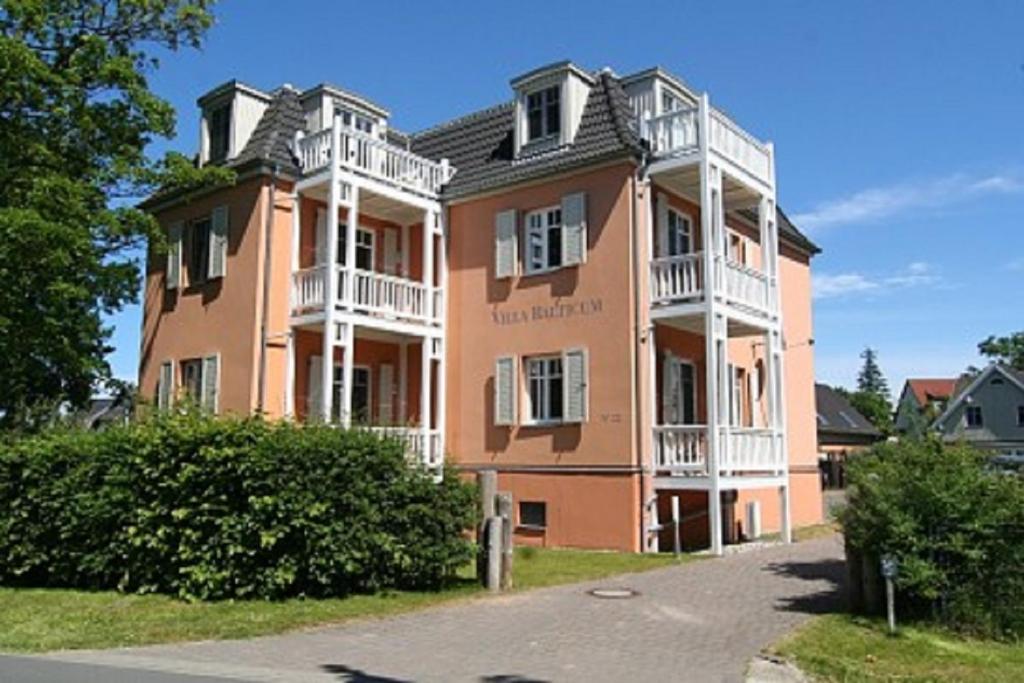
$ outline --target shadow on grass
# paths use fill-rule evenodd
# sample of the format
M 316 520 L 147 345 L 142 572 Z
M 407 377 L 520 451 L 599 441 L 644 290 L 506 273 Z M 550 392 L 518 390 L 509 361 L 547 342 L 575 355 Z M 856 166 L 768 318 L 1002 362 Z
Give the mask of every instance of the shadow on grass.
M 806 562 L 790 561 L 773 563 L 765 566 L 762 570 L 778 575 L 813 583 L 821 586 L 820 590 L 808 592 L 808 586 L 801 584 L 794 584 L 788 595 L 784 592 L 777 597 L 776 610 L 811 614 L 823 614 L 843 611 L 846 605 L 846 569 L 844 560 L 831 558 L 817 561 Z

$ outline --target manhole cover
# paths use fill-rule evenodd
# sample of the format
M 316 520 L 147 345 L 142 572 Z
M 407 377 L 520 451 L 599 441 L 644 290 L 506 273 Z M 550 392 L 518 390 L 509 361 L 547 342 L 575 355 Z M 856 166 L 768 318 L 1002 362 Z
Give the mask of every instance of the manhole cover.
M 588 591 L 589 594 L 595 597 L 607 599 L 626 599 L 638 596 L 639 592 L 629 588 L 599 588 Z

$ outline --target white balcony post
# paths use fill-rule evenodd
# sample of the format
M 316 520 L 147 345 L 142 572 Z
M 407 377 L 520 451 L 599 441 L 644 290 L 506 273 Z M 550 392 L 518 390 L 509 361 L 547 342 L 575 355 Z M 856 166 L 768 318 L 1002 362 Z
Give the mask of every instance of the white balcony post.
M 344 340 L 343 363 L 343 385 L 341 413 L 342 424 L 347 429 L 352 426 L 352 407 L 354 358 L 355 354 L 355 325 L 349 320 L 344 326 L 343 333 Z
M 286 419 L 292 419 L 295 414 L 295 401 L 294 388 L 296 372 L 295 335 L 295 329 L 289 329 L 286 335 L 286 365 L 284 401 L 282 412 Z
M 341 145 L 340 137 L 341 125 L 341 117 L 336 115 L 332 124 L 329 184 L 328 190 L 326 262 L 323 270 L 324 286 L 323 296 L 325 309 L 323 332 L 321 395 L 322 418 L 325 423 L 330 423 L 333 413 L 333 378 L 335 334 L 336 301 L 335 272 L 334 265 L 337 259 L 338 216 L 340 199 L 340 168 L 339 164 Z
M 398 378 L 399 384 L 398 419 L 397 422 L 400 426 L 407 427 L 408 415 L 408 343 L 402 340 L 399 344 Z
M 351 183 L 350 200 L 347 213 L 346 228 L 346 252 L 344 256 L 345 284 L 345 291 L 341 294 L 345 306 L 350 310 L 356 305 L 356 260 L 357 232 L 359 217 L 360 187 L 355 183 Z
M 431 403 L 432 388 L 431 384 L 432 372 L 432 352 L 433 338 L 429 336 L 422 337 L 421 356 L 420 408 L 420 418 L 422 435 L 425 453 L 429 453 L 429 438 L 432 420 Z
M 439 436 L 439 450 L 438 457 L 443 458 L 445 454 L 446 440 L 446 394 L 447 380 L 446 376 L 447 336 L 445 331 L 447 323 L 447 288 L 448 278 L 447 259 L 448 229 L 447 212 L 442 209 L 438 214 L 440 231 L 436 256 L 438 273 L 438 289 L 440 293 L 440 307 L 436 313 L 438 322 L 441 328 L 437 361 L 437 415 L 435 419 Z M 443 161 L 447 168 L 447 160 Z

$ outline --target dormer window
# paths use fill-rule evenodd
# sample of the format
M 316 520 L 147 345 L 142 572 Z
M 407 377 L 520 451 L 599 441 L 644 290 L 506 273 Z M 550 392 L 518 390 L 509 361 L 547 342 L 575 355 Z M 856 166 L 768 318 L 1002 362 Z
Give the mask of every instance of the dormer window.
M 368 135 L 372 135 L 374 131 L 374 124 L 373 120 L 367 117 L 339 107 L 335 109 L 335 114 L 341 116 L 343 125 L 348 128 L 352 128 Z
M 210 111 L 208 122 L 209 130 L 209 152 L 208 157 L 210 161 L 223 161 L 228 157 L 230 145 L 231 103 L 228 102 Z
M 527 97 L 528 141 L 533 141 L 551 136 L 557 136 L 561 130 L 561 116 L 560 87 L 556 85 L 531 93 Z

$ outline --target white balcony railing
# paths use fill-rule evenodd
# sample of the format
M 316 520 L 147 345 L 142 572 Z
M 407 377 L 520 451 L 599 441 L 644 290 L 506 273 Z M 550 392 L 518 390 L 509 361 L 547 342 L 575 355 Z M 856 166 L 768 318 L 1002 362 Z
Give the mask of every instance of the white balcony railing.
M 764 180 L 770 180 L 771 156 L 767 146 L 749 134 L 722 112 L 712 108 L 709 115 L 709 146 L 724 157 Z
M 444 460 L 440 430 L 425 430 L 415 427 L 381 426 L 371 426 L 364 428 L 383 437 L 397 439 L 405 445 L 408 454 L 428 468 L 432 469 L 442 467 Z
M 757 312 L 765 312 L 769 310 L 769 284 L 765 274 L 753 268 L 731 261 L 724 261 L 724 294 L 726 299 L 732 303 L 752 309 Z
M 292 277 L 291 308 L 293 315 L 305 313 L 323 309 L 325 301 L 325 287 L 324 278 L 325 268 L 321 266 L 295 272 Z
M 362 132 L 343 128 L 340 132 L 340 163 L 342 167 L 414 192 L 435 195 L 454 173 L 454 169 L 448 165 L 447 161 L 435 162 Z M 297 154 L 305 174 L 311 174 L 326 168 L 330 165 L 332 128 L 328 128 L 313 134 L 297 137 Z
M 783 472 L 786 466 L 785 458 L 780 443 L 776 444 L 772 430 L 763 428 L 735 427 L 722 427 L 720 434 L 725 446 L 722 450 L 719 470 L 726 473 L 761 472 Z
M 651 303 L 661 303 L 680 302 L 693 299 L 701 299 L 703 286 L 701 274 L 703 255 L 699 253 L 652 259 L 650 266 L 651 288 Z
M 697 150 L 699 145 L 698 134 L 698 110 L 694 108 L 687 108 L 647 118 L 645 136 L 650 143 L 652 152 L 657 155 L 677 154 Z
M 350 288 L 348 271 L 339 265 L 333 269 L 336 300 L 340 304 L 350 304 L 359 311 L 390 318 L 420 322 L 437 321 L 441 319 L 443 298 L 440 291 L 435 291 L 433 297 L 428 301 L 427 290 L 423 283 L 391 275 L 363 270 L 355 270 Z M 327 270 L 322 266 L 297 271 L 292 277 L 292 314 L 297 315 L 320 311 L 324 308 L 326 291 L 324 280 Z
M 706 425 L 661 425 L 653 427 L 655 469 L 677 474 L 706 474 L 707 468 L 706 456 L 707 450 Z
M 765 182 L 771 180 L 771 155 L 768 145 L 758 140 L 717 109 L 711 108 L 709 114 L 708 146 L 716 152 Z M 700 114 L 698 108 L 693 107 L 648 117 L 642 126 L 642 135 L 648 140 L 653 155 L 660 157 L 678 155 L 696 151 L 700 148 L 699 126 Z

